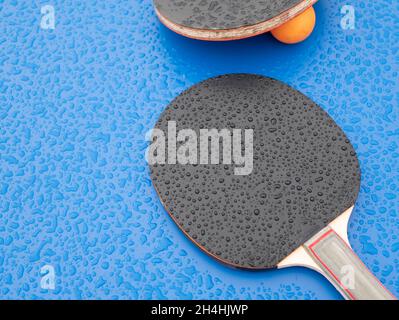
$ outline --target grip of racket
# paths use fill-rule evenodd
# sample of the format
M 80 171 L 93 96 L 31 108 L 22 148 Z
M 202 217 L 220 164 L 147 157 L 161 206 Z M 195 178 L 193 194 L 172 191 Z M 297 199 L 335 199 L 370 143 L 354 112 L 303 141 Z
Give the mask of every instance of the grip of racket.
M 317 264 L 321 268 L 328 279 L 342 294 L 348 300 L 397 300 L 369 270 L 362 262 L 345 241 L 331 228 L 327 227 L 310 240 L 306 242 L 304 246 L 308 253 Z

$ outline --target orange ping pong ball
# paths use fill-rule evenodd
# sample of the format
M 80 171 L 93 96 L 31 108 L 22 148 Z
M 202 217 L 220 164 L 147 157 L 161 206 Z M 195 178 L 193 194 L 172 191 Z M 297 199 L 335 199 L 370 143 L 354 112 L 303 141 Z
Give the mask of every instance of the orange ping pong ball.
M 316 20 L 316 15 L 313 7 L 310 7 L 302 13 L 294 18 L 273 30 L 271 32 L 274 37 L 281 42 L 288 44 L 293 44 L 301 42 L 308 38 L 314 29 Z

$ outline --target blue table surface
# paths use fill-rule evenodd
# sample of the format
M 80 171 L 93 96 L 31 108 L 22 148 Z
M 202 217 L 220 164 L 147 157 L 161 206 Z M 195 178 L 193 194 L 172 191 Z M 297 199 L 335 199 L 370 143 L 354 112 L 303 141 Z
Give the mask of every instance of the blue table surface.
M 358 152 L 362 173 L 361 192 L 350 222 L 349 237 L 354 249 L 365 263 L 395 295 L 399 297 L 399 124 L 399 83 L 399 2 L 393 0 L 357 1 L 320 0 L 315 7 L 318 20 L 316 30 L 306 42 L 293 46 L 281 45 L 268 34 L 251 39 L 226 43 L 209 43 L 187 39 L 172 33 L 158 22 L 149 0 L 66 1 L 52 0 L 56 18 L 55 30 L 40 29 L 40 8 L 49 1 L 0 0 L 0 298 L 17 299 L 341 299 L 335 289 L 317 273 L 303 268 L 292 268 L 278 271 L 248 272 L 231 269 L 216 262 L 196 248 L 175 226 L 161 205 L 151 183 L 144 155 L 146 146 L 145 133 L 152 128 L 163 109 L 180 92 L 199 81 L 219 74 L 242 72 L 262 74 L 279 79 L 298 89 L 323 107 L 346 132 Z M 354 30 L 341 29 L 341 7 L 345 4 L 354 5 L 357 23 Z M 45 265 L 55 266 L 55 290 L 41 288 L 41 268 Z

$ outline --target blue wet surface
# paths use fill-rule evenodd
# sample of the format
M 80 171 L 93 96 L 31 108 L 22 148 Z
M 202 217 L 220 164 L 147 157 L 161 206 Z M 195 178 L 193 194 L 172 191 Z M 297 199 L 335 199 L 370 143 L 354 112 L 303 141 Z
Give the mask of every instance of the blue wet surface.
M 163 209 L 152 186 L 144 156 L 146 145 L 144 137 L 168 103 L 183 90 L 203 79 L 224 73 L 247 72 L 262 74 L 282 80 L 303 92 L 327 110 L 350 138 L 359 155 L 362 172 L 361 192 L 350 223 L 349 238 L 355 250 L 366 264 L 395 295 L 399 296 L 399 137 L 398 84 L 399 58 L 399 5 L 397 1 L 382 0 L 377 2 L 322 0 L 316 5 L 318 21 L 316 30 L 309 40 L 297 46 L 281 45 L 268 35 L 230 43 L 207 43 L 183 38 L 168 31 L 156 20 L 150 1 L 124 0 L 92 1 L 52 1 L 56 12 L 56 30 L 40 30 L 40 9 L 47 1 L 0 0 L 0 298 L 101 299 L 336 299 L 341 297 L 328 282 L 314 272 L 299 268 L 278 271 L 248 272 L 233 270 L 219 264 L 201 252 L 182 235 Z M 355 30 L 342 30 L 340 7 L 345 4 L 353 4 L 357 17 Z M 54 265 L 56 277 L 55 290 L 40 289 L 40 269 L 45 265 Z

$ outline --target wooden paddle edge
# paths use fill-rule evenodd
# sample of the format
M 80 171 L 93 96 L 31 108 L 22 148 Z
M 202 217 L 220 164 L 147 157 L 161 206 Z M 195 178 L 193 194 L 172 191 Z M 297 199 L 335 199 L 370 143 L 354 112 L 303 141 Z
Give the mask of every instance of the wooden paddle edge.
M 173 22 L 167 18 L 155 7 L 155 11 L 160 21 L 168 28 L 176 33 L 186 37 L 198 40 L 211 41 L 227 41 L 243 39 L 259 35 L 270 31 L 276 28 L 300 14 L 315 4 L 319 0 L 305 0 L 269 20 L 253 25 L 231 29 L 215 30 L 197 29 L 184 26 Z

